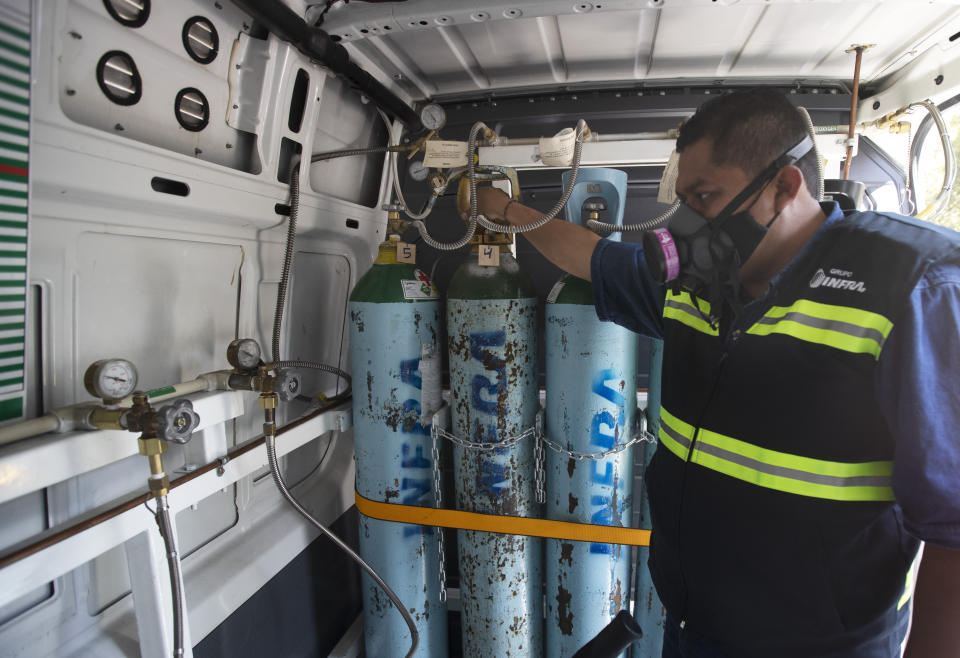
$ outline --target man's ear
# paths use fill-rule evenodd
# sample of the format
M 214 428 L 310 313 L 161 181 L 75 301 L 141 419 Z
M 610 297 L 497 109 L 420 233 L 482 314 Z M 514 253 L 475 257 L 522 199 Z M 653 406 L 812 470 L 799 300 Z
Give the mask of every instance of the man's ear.
M 788 165 L 779 171 L 775 183 L 775 208 L 778 212 L 795 200 L 798 196 L 807 191 L 804 177 L 800 169 L 793 165 Z

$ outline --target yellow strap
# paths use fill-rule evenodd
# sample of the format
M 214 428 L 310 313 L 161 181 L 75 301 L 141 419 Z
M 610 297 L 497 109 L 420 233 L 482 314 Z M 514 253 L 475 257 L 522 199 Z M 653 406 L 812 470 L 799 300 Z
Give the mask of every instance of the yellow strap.
M 496 515 L 378 502 L 365 498 L 357 492 L 355 496 L 356 507 L 365 516 L 386 521 L 488 532 L 589 542 L 644 546 L 649 546 L 650 531 L 638 529 L 519 517 Z

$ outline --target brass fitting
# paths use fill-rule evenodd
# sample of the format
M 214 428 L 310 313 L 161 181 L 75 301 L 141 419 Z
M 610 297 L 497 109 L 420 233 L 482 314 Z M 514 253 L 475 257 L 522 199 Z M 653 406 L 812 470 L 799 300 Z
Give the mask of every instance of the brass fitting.
M 123 423 L 123 417 L 127 410 L 125 409 L 110 409 L 98 407 L 92 411 L 89 420 L 90 424 L 98 429 L 121 430 L 127 429 Z
M 268 410 L 276 409 L 278 405 L 278 397 L 276 393 L 271 392 L 269 393 L 262 393 L 259 398 L 258 402 L 261 409 Z
M 167 448 L 166 443 L 158 438 L 145 438 L 141 436 L 138 440 L 139 453 L 148 458 L 151 475 L 148 479 L 148 486 L 151 493 L 156 497 L 165 496 L 169 490 L 169 478 L 165 472 L 163 467 L 161 455 Z
M 278 395 L 275 393 L 262 393 L 259 399 L 259 405 L 264 411 L 264 415 L 263 432 L 266 437 L 276 437 L 276 409 L 278 402 Z

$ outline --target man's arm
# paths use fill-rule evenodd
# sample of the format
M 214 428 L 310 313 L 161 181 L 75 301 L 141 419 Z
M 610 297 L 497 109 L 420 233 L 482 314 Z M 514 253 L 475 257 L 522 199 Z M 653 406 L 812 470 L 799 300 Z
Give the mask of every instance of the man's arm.
M 592 254 L 600 237 L 583 227 L 561 220 L 553 220 L 538 229 L 523 234 L 533 246 L 557 267 L 579 278 L 590 281 L 591 277 L 590 267 Z M 482 186 L 477 188 L 477 197 L 479 212 L 491 220 L 504 220 L 514 225 L 522 225 L 532 223 L 545 214 L 516 202 L 510 204 L 506 218 L 502 212 L 511 198 L 500 190 L 489 186 Z
M 914 598 L 913 618 L 905 658 L 955 658 L 960 650 L 960 583 L 960 551 L 943 548 L 926 543 L 920 566 Z

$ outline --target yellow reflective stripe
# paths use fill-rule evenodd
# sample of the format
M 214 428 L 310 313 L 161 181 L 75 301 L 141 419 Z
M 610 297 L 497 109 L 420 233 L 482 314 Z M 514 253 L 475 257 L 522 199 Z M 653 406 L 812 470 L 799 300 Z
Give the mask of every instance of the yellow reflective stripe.
M 814 484 L 768 473 L 734 463 L 702 452 L 699 445 L 694 449 L 694 455 L 691 461 L 716 471 L 761 487 L 804 496 L 833 500 L 850 501 L 894 501 L 892 487 L 876 486 L 834 486 Z
M 829 461 L 793 455 L 756 446 L 709 430 L 701 429 L 697 440 L 762 463 L 821 476 L 828 476 L 844 478 L 859 477 L 880 477 L 893 475 L 893 461 L 881 461 L 854 463 Z
M 878 461 L 854 463 L 829 461 L 800 456 L 764 448 L 708 430 L 700 428 L 690 461 L 710 469 L 762 487 L 810 497 L 848 501 L 894 501 L 892 487 L 893 461 Z M 695 429 L 661 408 L 660 440 L 663 446 L 682 460 L 686 460 Z
M 699 308 L 705 315 L 710 313 L 710 304 L 698 298 L 694 299 L 688 292 L 674 293 L 668 290 L 665 301 L 663 317 L 675 320 L 703 333 L 713 336 L 719 336 L 718 329 L 710 326 L 708 322 L 704 320 L 697 306 L 699 303 Z
M 802 299 L 787 307 L 773 307 L 746 332 L 750 334 L 764 336 L 776 333 L 854 353 L 866 353 L 878 358 L 885 341 L 894 324 L 882 315 L 860 309 L 826 304 Z
M 913 593 L 913 588 L 914 570 L 912 565 L 908 570 L 906 576 L 905 588 L 896 608 L 899 610 L 909 601 Z
M 355 504 L 359 512 L 368 517 L 393 522 L 506 534 L 510 534 L 586 542 L 649 546 L 651 530 L 520 517 L 486 514 L 379 502 L 366 498 L 355 491 Z

